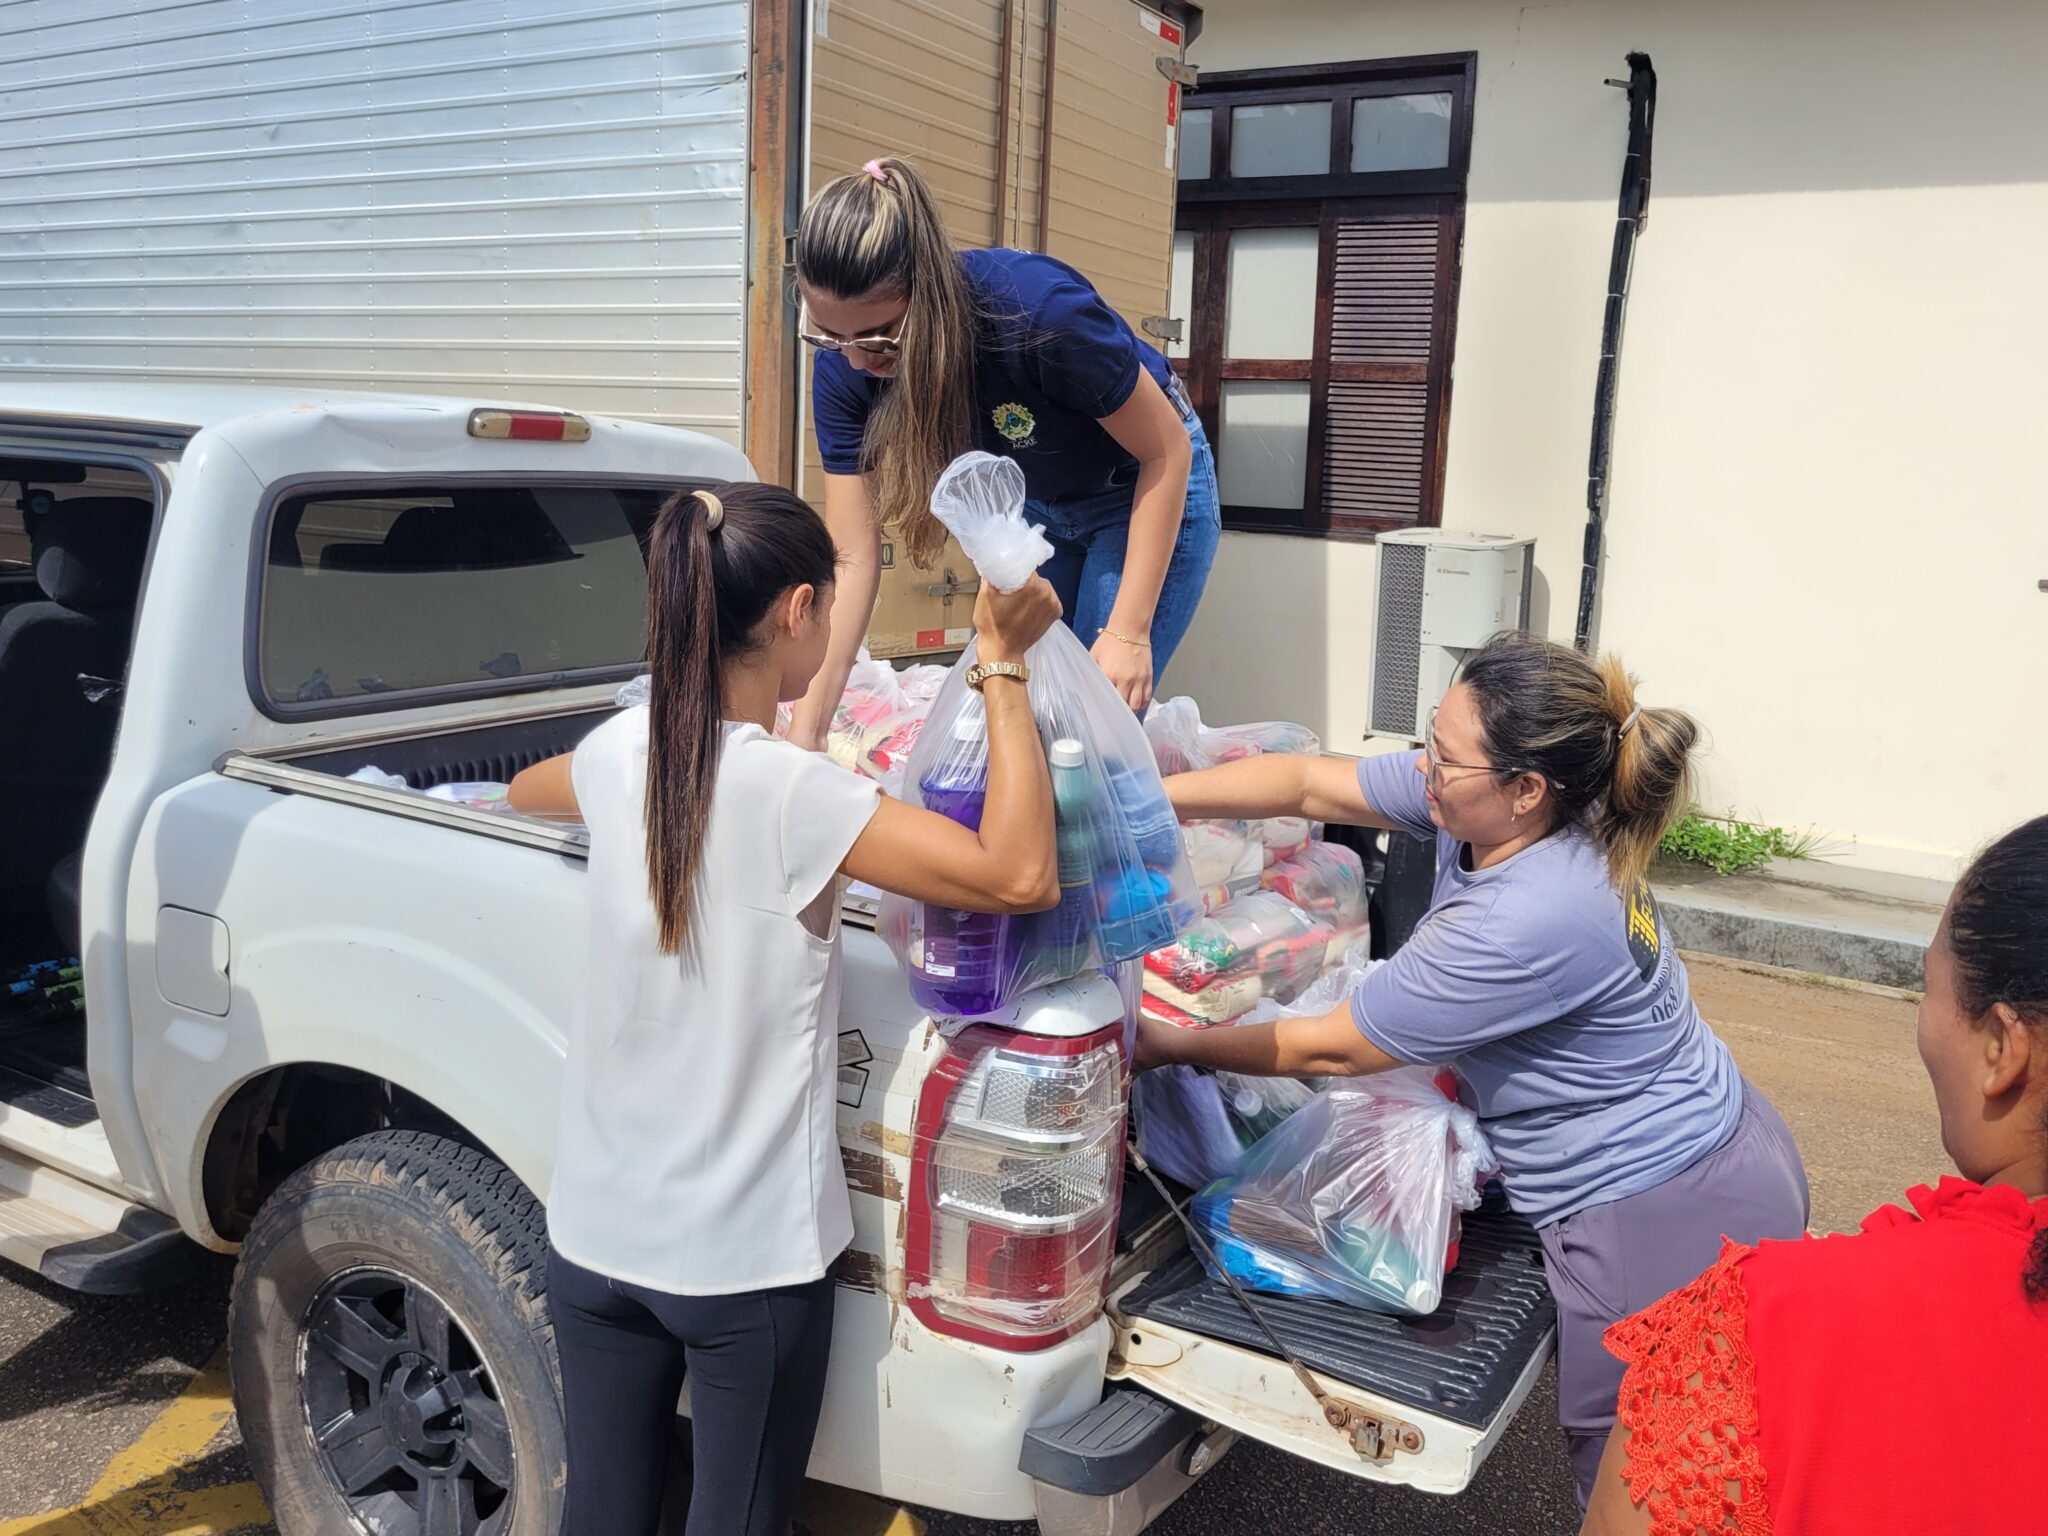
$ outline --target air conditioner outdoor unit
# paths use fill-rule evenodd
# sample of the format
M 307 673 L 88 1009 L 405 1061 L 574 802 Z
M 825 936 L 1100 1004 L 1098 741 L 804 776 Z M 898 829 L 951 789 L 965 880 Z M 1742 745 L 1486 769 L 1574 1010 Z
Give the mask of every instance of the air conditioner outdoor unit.
M 1534 571 L 1533 539 L 1416 529 L 1382 533 L 1377 537 L 1378 569 L 1373 661 L 1368 726 L 1372 734 L 1419 742 L 1426 732 L 1428 715 L 1454 681 L 1456 670 L 1466 656 L 1500 631 L 1529 628 Z

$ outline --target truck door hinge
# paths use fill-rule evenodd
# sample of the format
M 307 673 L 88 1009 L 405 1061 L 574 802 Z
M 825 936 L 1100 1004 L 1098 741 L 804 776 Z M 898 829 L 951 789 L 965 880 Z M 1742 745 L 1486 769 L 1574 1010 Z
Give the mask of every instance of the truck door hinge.
M 958 595 L 978 593 L 980 584 L 979 580 L 963 581 L 950 567 L 943 571 L 944 580 L 926 587 L 927 595 L 948 600 Z
M 1184 339 L 1184 320 L 1180 318 L 1155 315 L 1148 315 L 1141 318 L 1141 329 L 1151 338 L 1173 344 L 1180 344 Z
M 1194 88 L 1198 83 L 1199 67 L 1187 64 L 1172 56 L 1163 55 L 1155 57 L 1155 64 L 1159 73 L 1168 80 L 1185 88 Z

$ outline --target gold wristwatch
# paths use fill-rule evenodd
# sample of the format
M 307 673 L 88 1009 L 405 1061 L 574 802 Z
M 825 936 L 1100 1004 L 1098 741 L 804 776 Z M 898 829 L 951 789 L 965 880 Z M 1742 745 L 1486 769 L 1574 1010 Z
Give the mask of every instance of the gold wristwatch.
M 1028 666 L 1021 662 L 994 662 L 975 666 L 967 672 L 965 680 L 968 687 L 977 693 L 981 691 L 987 679 L 998 676 L 1014 678 L 1020 682 L 1028 684 L 1030 674 Z

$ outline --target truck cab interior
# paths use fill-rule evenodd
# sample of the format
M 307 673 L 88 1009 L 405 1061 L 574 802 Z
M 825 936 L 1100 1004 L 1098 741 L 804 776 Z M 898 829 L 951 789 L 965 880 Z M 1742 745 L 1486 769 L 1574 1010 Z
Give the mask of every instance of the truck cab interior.
M 0 721 L 0 821 L 0 982 L 0 1100 L 66 1123 L 85 1124 L 93 1115 L 86 1073 L 83 994 L 69 970 L 80 952 L 79 883 L 85 834 L 111 762 L 146 553 L 156 509 L 153 486 L 139 471 L 52 460 L 0 457 Z

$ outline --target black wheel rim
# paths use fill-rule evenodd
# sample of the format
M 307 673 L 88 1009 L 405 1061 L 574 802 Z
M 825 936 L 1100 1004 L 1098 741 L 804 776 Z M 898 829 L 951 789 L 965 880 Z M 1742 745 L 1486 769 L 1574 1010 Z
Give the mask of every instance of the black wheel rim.
M 308 1426 L 317 1458 L 361 1527 L 382 1536 L 496 1536 L 509 1522 L 515 1460 L 507 1415 L 483 1356 L 444 1302 L 416 1280 L 386 1269 L 358 1269 L 336 1277 L 319 1290 L 301 1325 L 301 1382 Z

